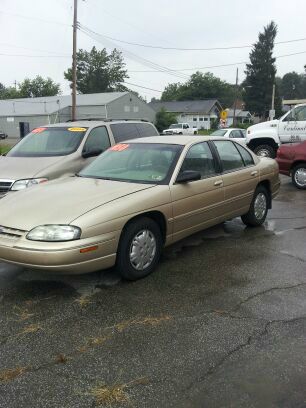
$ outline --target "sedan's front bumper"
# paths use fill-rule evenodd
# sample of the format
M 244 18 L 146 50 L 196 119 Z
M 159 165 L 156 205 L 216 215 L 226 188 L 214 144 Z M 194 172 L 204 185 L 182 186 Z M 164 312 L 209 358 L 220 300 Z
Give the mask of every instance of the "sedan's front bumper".
M 119 230 L 118 232 L 106 234 L 102 236 L 66 242 L 46 242 L 30 241 L 25 238 L 15 239 L 0 236 L 0 261 L 15 264 L 27 268 L 31 268 L 54 272 L 60 272 L 70 274 L 77 274 L 86 273 L 108 268 L 115 264 L 117 247 L 120 235 Z M 92 250 L 87 249 L 92 248 Z

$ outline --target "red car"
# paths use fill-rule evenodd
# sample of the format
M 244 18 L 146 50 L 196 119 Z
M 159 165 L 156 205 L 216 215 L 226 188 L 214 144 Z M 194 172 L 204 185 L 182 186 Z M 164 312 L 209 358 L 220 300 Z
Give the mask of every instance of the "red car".
M 292 177 L 292 181 L 295 186 L 300 189 L 306 189 L 306 141 L 299 144 L 294 144 L 282 145 L 278 150 L 276 159 L 279 165 L 279 173 Z

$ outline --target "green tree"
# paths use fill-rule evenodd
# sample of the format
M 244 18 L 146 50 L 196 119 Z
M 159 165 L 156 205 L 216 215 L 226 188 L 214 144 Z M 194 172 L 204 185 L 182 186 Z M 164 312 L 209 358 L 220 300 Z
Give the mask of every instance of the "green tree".
M 192 75 L 188 81 L 183 84 L 179 83 L 173 83 L 168 85 L 165 89 L 160 100 L 166 101 L 173 100 L 185 100 L 206 99 L 210 99 L 214 98 L 219 100 L 221 104 L 228 107 L 232 107 L 235 97 L 235 87 L 232 85 L 208 72 L 204 74 L 200 72 L 197 72 Z
M 303 96 L 302 93 L 302 86 L 303 76 L 293 71 L 288 73 L 283 76 L 281 84 L 280 92 L 282 96 L 286 99 L 297 99 Z
M 244 82 L 245 94 L 246 109 L 261 117 L 268 117 L 269 110 L 271 107 L 272 89 L 275 82 L 276 69 L 275 60 L 272 55 L 273 53 L 275 38 L 277 34 L 277 27 L 276 25 L 272 20 L 264 29 L 263 33 L 259 33 L 258 41 L 254 45 L 250 55 L 250 62 L 247 66 L 245 73 L 246 73 L 246 78 Z M 275 106 L 280 106 L 279 100 L 275 100 Z M 277 112 L 278 115 L 281 112 Z M 276 92 L 276 97 L 278 97 Z
M 5 87 L 1 82 L 0 84 L 0 99 L 12 99 L 19 98 L 20 96 L 19 91 L 17 90 L 13 87 Z
M 52 96 L 60 94 L 60 84 L 56 83 L 50 78 L 45 79 L 38 75 L 33 79 L 26 78 L 22 82 L 18 84 L 18 89 L 19 97 L 26 98 Z
M 161 101 L 169 101 L 182 100 L 182 94 L 184 89 L 184 85 L 180 83 L 171 83 L 166 86 L 161 96 Z
M 156 114 L 156 120 L 155 125 L 159 132 L 161 132 L 165 129 L 166 129 L 172 124 L 177 123 L 177 120 L 175 114 L 166 111 L 166 109 L 162 107 Z
M 93 93 L 117 91 L 121 90 L 124 80 L 128 77 L 123 60 L 121 52 L 115 49 L 109 54 L 107 52 L 105 48 L 99 51 L 94 46 L 90 52 L 80 49 L 77 53 L 77 90 L 81 93 Z M 70 67 L 64 74 L 65 79 L 72 82 L 72 70 Z

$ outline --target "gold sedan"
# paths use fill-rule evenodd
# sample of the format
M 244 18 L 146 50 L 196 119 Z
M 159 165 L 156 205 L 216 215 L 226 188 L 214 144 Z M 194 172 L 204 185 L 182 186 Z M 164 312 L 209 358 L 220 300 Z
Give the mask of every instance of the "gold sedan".
M 76 176 L 44 183 L 7 196 L 0 200 L 0 260 L 30 268 L 68 273 L 85 273 L 115 266 L 124 279 L 133 280 L 144 277 L 154 270 L 159 260 L 162 248 L 198 231 L 240 215 L 245 225 L 256 226 L 263 224 L 273 199 L 278 192 L 280 184 L 277 164 L 273 159 L 257 157 L 249 150 L 235 141 L 214 137 L 204 139 L 200 136 L 166 136 L 162 137 L 149 137 L 115 145 L 106 151 Z

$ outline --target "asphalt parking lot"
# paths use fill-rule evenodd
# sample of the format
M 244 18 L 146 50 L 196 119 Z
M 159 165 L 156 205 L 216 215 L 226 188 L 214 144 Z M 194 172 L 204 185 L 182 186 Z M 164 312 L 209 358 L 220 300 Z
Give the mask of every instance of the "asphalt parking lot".
M 306 191 L 296 191 L 288 178 L 282 177 L 282 187 L 264 226 L 256 229 L 246 228 L 238 218 L 191 237 L 165 250 L 161 264 L 155 273 L 143 280 L 132 283 L 122 282 L 113 271 L 77 276 L 59 276 L 24 270 L 0 263 L 0 407 L 12 408 L 117 406 L 146 408 L 195 407 L 306 407 L 306 397 Z

